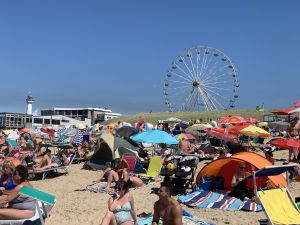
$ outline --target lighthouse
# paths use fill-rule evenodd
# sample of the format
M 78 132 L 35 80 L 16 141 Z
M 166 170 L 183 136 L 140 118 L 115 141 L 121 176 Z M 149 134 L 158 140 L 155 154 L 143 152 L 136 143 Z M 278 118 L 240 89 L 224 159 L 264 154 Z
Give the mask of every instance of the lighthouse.
M 27 107 L 27 114 L 32 115 L 32 104 L 34 101 L 32 96 L 30 95 L 28 95 L 26 99 Z

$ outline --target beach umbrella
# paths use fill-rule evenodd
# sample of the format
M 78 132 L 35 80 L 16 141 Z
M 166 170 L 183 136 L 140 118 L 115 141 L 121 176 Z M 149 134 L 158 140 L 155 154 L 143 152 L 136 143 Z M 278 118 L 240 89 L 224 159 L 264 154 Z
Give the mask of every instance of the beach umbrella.
M 299 141 L 295 138 L 289 138 L 287 142 L 287 145 L 290 147 L 296 148 L 300 148 L 300 141 Z
M 76 124 L 76 128 L 81 129 L 87 128 L 86 127 L 84 124 L 80 123 L 78 124 Z
M 300 148 L 300 141 L 296 140 L 298 139 L 292 138 L 278 138 L 280 139 L 273 140 L 269 142 L 270 145 L 283 149 L 288 149 L 290 147 L 296 148 Z
M 178 141 L 172 136 L 166 132 L 159 130 L 147 130 L 130 137 L 133 140 L 137 142 L 147 143 L 158 144 L 162 143 L 163 144 L 170 144 L 168 145 L 174 144 L 178 144 Z
M 250 117 L 246 118 L 245 117 L 246 122 L 251 123 L 256 123 L 260 122 L 258 119 Z
M 175 138 L 179 141 L 183 139 L 184 138 L 188 140 L 192 140 L 196 138 L 192 135 L 187 133 L 180 133 L 182 134 L 178 134 L 173 137 Z
M 153 124 L 149 123 L 145 123 L 141 126 L 146 130 L 152 130 L 154 128 Z
M 139 132 L 138 131 L 136 128 L 129 126 L 123 126 L 121 127 L 116 130 L 116 134 L 121 137 L 129 138 L 131 136 Z
M 122 122 L 122 124 L 121 122 L 122 126 L 131 126 L 132 128 L 132 124 L 127 122 Z
M 300 114 L 300 107 L 296 108 L 288 112 L 288 114 Z
M 292 109 L 291 108 L 287 108 L 285 109 L 280 109 L 271 111 L 271 113 L 278 115 L 287 115 L 291 113 Z
M 17 130 L 21 133 L 30 133 L 34 131 L 30 128 L 25 128 Z
M 246 121 L 247 120 L 239 116 L 231 116 L 229 117 L 223 117 L 219 118 L 219 123 L 224 124 L 240 124 L 248 122 Z
M 15 130 L 3 130 L 4 134 L 7 135 L 12 134 L 10 133 L 15 133 Z
M 186 131 L 190 130 L 193 131 L 197 131 L 204 130 L 208 128 L 210 128 L 213 126 L 210 124 L 195 124 L 191 126 L 187 128 L 186 127 Z
M 256 125 L 259 127 L 264 127 L 268 126 L 268 123 L 266 122 L 260 122 Z
M 167 122 L 176 122 L 174 123 L 179 122 L 180 122 L 182 121 L 178 118 L 174 117 L 169 117 L 171 118 L 168 118 L 162 121 Z
M 209 128 L 205 129 L 205 132 L 211 136 L 225 141 L 228 142 L 236 142 L 234 141 L 238 138 L 236 134 L 230 132 L 230 130 L 225 128 L 215 127 L 213 128 Z
M 261 128 L 258 127 L 253 125 L 245 124 L 247 125 L 241 125 L 233 127 L 230 131 L 235 133 L 242 134 L 249 137 L 267 137 L 271 136 L 270 133 L 269 133 Z
M 8 139 L 12 140 L 16 140 L 20 137 L 15 131 L 14 133 L 10 133 L 7 138 Z

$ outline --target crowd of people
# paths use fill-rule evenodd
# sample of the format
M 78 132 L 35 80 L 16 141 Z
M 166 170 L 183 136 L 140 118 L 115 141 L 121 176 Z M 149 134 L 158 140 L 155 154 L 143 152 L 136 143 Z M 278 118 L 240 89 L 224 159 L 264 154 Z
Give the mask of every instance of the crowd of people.
M 80 158 L 85 155 L 95 146 L 98 139 L 94 133 L 89 134 L 89 138 L 76 145 L 69 139 L 66 143 L 73 147 L 69 149 L 59 150 L 55 155 L 45 144 L 45 139 L 33 134 L 20 132 L 18 137 L 14 140 L 14 144 L 10 143 L 9 136 L 2 131 L 0 133 L 0 158 L 2 161 L 2 167 L 0 179 L 0 186 L 2 189 L 0 197 L 0 218 L 21 219 L 31 218 L 35 213 L 35 204 L 30 198 L 20 195 L 19 191 L 24 185 L 33 186 L 28 180 L 29 174 L 28 167 L 36 171 L 68 165 L 73 154 L 78 154 Z M 101 175 L 97 181 L 107 181 L 106 190 L 113 188 L 115 193 L 109 198 L 108 203 L 107 212 L 105 216 L 102 220 L 102 225 L 110 224 L 123 225 L 128 225 L 137 224 L 137 215 L 134 204 L 134 197 L 129 188 L 140 187 L 144 185 L 144 181 L 130 172 L 128 162 L 123 159 L 116 159 Z M 177 225 L 182 224 L 182 209 L 180 204 L 171 197 L 173 187 L 171 183 L 166 182 L 162 182 L 158 192 L 158 201 L 154 203 L 152 225 L 159 224 L 160 219 L 166 225 Z M 185 155 L 194 155 L 201 158 L 202 156 L 213 155 L 210 159 L 214 160 L 228 157 L 236 152 L 231 152 L 231 149 L 222 147 L 212 146 L 209 142 L 210 136 L 200 131 L 198 136 L 192 139 L 184 137 L 180 139 L 177 147 L 175 153 Z M 248 189 L 246 177 L 250 175 L 246 170 L 247 165 L 243 162 L 238 164 L 235 172 L 232 178 L 231 185 L 232 189 L 227 195 L 245 200 L 256 201 L 254 191 Z M 172 135 L 179 133 L 184 133 L 186 128 L 195 125 L 204 123 L 202 119 L 198 119 L 184 124 L 174 124 L 173 128 L 166 123 L 158 123 L 154 129 L 162 130 Z M 299 118 L 295 117 L 288 128 L 287 133 L 288 137 L 298 140 L 300 132 Z M 298 159 L 299 151 L 298 147 L 290 147 L 288 161 L 294 161 Z M 135 125 L 137 131 L 142 132 L 148 128 L 144 120 L 140 119 Z M 264 151 L 265 158 L 273 165 L 276 163 L 271 149 Z M 115 135 L 118 129 L 123 125 L 119 122 L 113 126 L 108 126 L 107 131 Z M 206 122 L 213 128 L 220 127 L 225 128 L 225 126 L 218 124 L 216 120 L 210 119 Z M 159 154 L 165 155 L 165 146 L 161 144 L 162 150 Z M 270 184 L 266 183 L 266 188 L 270 188 Z M 153 155 L 147 155 L 148 159 Z M 81 132 L 89 133 L 87 130 Z M 225 142 L 221 139 L 221 143 Z M 152 154 L 156 154 L 155 150 Z

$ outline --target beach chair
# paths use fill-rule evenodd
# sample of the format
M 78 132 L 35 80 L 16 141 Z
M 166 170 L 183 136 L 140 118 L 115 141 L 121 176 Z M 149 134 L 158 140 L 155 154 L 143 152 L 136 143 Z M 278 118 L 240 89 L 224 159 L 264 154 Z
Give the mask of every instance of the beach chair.
M 3 225 L 21 225 L 25 224 L 44 225 L 45 223 L 45 219 L 50 216 L 50 213 L 56 202 L 56 198 L 52 195 L 30 187 L 28 186 L 24 186 L 20 189 L 19 193 L 22 195 L 32 198 L 36 200 L 36 210 L 35 214 L 32 218 L 28 219 L 20 220 L 0 220 L 0 224 Z
M 127 155 L 123 155 L 122 158 L 123 159 L 127 162 L 128 166 L 128 171 L 129 173 L 133 173 L 135 170 L 136 165 L 137 161 L 137 157 L 135 156 Z
M 251 176 L 254 181 L 254 189 L 256 196 L 259 200 L 262 205 L 263 205 L 264 211 L 268 219 L 269 224 L 275 225 L 276 224 L 300 224 L 300 212 L 295 203 L 293 198 L 288 189 L 288 183 L 289 185 L 288 178 L 288 171 L 292 168 L 298 164 L 289 164 L 282 166 L 270 166 L 254 172 Z M 283 173 L 286 172 L 287 186 L 285 187 L 279 187 L 275 189 L 267 190 L 262 190 L 258 191 L 256 183 L 256 177 L 273 176 L 278 175 Z
M 68 173 L 68 169 L 73 162 L 75 158 L 75 154 L 73 154 L 70 159 L 69 163 L 65 166 L 63 166 L 55 167 L 43 170 L 29 170 L 29 174 L 33 176 L 34 178 L 36 174 L 42 174 L 42 180 L 44 180 L 47 175 L 51 172 L 57 172 L 57 170 L 65 170 L 66 175 Z
M 149 179 L 152 180 L 157 177 L 160 173 L 162 165 L 163 159 L 159 156 L 153 156 L 150 160 L 150 162 L 147 170 L 146 173 L 138 174 L 138 176 L 145 179 Z

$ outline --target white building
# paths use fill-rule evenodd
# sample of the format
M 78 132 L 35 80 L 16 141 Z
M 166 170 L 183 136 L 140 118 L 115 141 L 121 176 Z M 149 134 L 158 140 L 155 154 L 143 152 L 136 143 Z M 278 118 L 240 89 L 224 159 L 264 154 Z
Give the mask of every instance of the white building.
M 60 115 L 55 115 L 51 116 L 34 116 L 32 122 L 32 126 L 41 128 L 50 127 L 57 128 L 63 126 L 78 126 L 78 124 L 91 127 L 91 121 L 90 119 L 86 119 L 83 121 Z
M 97 122 L 100 122 L 115 118 L 121 116 L 121 114 L 117 113 L 113 113 L 110 109 L 104 108 L 92 108 L 88 107 L 90 108 L 61 108 L 47 109 L 41 110 L 41 116 L 50 116 L 59 115 L 75 119 L 82 121 L 85 121 L 85 119 L 89 119 L 91 120 L 91 124 L 89 125 L 93 125 Z

